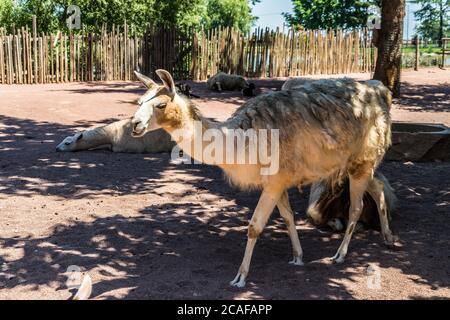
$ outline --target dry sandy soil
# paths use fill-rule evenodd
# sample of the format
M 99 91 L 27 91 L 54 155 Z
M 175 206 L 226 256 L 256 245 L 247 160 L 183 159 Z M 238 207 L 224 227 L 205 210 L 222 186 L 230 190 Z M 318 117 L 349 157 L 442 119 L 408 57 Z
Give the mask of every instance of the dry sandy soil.
M 91 276 L 94 282 L 92 299 L 163 299 L 174 298 L 203 299 L 397 299 L 450 298 L 450 188 L 449 183 L 450 163 L 384 163 L 381 169 L 392 183 L 399 199 L 392 223 L 393 230 L 401 239 L 401 247 L 394 251 L 383 247 L 379 232 L 367 231 L 354 236 L 346 262 L 340 265 L 329 265 L 324 258 L 333 256 L 343 236 L 314 228 L 305 220 L 307 189 L 302 196 L 295 189 L 290 192 L 306 263 L 304 267 L 293 267 L 287 263 L 291 256 L 290 242 L 285 228 L 276 211 L 256 247 L 246 288 L 241 290 L 229 287 L 228 283 L 235 275 L 244 253 L 247 220 L 256 204 L 259 193 L 240 192 L 226 185 L 219 169 L 204 165 L 176 165 L 170 163 L 168 154 L 115 154 L 105 151 L 57 153 L 53 149 L 64 137 L 78 130 L 131 116 L 136 108 L 135 101 L 145 90 L 139 83 L 100 83 L 18 86 L 0 86 L 0 299 L 69 299 L 73 294 L 66 287 L 66 268 L 75 264 Z M 450 71 L 424 69 L 419 72 L 404 72 L 403 97 L 397 100 L 392 112 L 395 120 L 444 123 L 450 126 Z M 238 93 L 213 94 L 205 91 L 203 83 L 193 83 L 194 91 L 203 98 L 196 100 L 204 114 L 212 118 L 225 119 L 243 100 Z M 381 288 L 368 288 L 366 268 L 370 264 L 378 266 L 381 272 Z M 284 79 L 256 80 L 263 91 L 281 88 Z M 370 75 L 358 74 L 352 76 L 362 79 Z

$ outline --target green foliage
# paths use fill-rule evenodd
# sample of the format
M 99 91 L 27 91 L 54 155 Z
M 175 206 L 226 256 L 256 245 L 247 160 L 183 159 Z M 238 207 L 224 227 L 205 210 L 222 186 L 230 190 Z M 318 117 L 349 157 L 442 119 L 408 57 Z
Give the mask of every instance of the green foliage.
M 419 49 L 421 54 L 437 54 L 441 53 L 441 48 L 440 50 L 439 46 L 431 44 L 426 45 L 428 46 L 420 46 L 420 48 Z M 414 45 L 402 45 L 402 53 L 411 54 L 415 54 L 416 48 L 416 46 Z
M 300 28 L 309 29 L 334 29 L 338 28 L 347 29 L 351 29 L 360 28 L 366 26 L 369 13 L 369 6 L 375 1 L 363 0 L 292 0 L 294 8 L 294 14 L 282 13 L 289 25 Z
M 214 28 L 219 26 L 236 27 L 245 32 L 248 32 L 256 20 L 257 18 L 252 15 L 250 6 L 248 0 L 209 0 L 207 3 L 207 10 L 202 22 L 206 28 Z
M 32 15 L 36 15 L 38 23 L 38 32 L 56 32 L 57 30 L 68 31 L 66 25 L 66 9 L 71 4 L 79 6 L 81 11 L 81 20 L 84 31 L 93 32 L 99 32 L 103 24 L 107 24 L 111 29 L 112 25 L 122 26 L 125 20 L 131 27 L 130 32 L 140 34 L 144 32 L 150 23 L 156 26 L 167 25 L 175 25 L 181 27 L 191 27 L 198 28 L 202 25 L 206 27 L 227 26 L 234 26 L 248 32 L 256 18 L 251 15 L 250 3 L 254 4 L 261 0 L 141 0 L 23 0 L 19 1 L 11 0 L 0 0 L 0 26 L 11 32 L 14 27 L 31 26 Z
M 439 41 L 443 37 L 450 35 L 450 28 L 449 24 L 450 18 L 450 0 L 416 0 L 412 2 L 420 5 L 420 9 L 414 13 L 415 17 L 420 21 L 420 25 L 416 27 L 416 31 L 421 37 L 435 41 Z
M 22 25 L 23 17 L 22 13 L 15 4 L 15 0 L 0 0 L 0 28 L 5 28 L 7 32 L 12 32 L 16 25 Z
M 13 0 L 0 0 L 0 27 L 4 27 L 12 25 L 14 22 L 14 12 L 13 14 L 14 9 L 14 5 Z

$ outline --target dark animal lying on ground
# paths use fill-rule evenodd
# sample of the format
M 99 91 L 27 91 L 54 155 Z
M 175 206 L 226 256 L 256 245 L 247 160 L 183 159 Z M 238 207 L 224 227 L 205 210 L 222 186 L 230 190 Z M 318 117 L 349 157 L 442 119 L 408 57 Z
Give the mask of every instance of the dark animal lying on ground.
M 254 83 L 249 83 L 247 88 L 244 88 L 242 91 L 243 96 L 252 97 L 256 96 L 256 87 Z
M 324 180 L 311 186 L 311 190 L 307 214 L 318 227 L 328 226 L 335 231 L 343 231 L 347 225 L 350 205 L 349 179 L 347 177 L 335 183 L 334 179 Z M 357 227 L 359 229 L 371 229 L 380 230 L 379 210 L 379 206 L 385 203 L 389 219 L 391 219 L 391 213 L 394 208 L 396 199 L 394 192 L 387 179 L 380 173 L 376 173 L 374 177 L 369 183 L 363 198 L 363 209 Z M 384 191 L 384 197 L 382 192 L 380 191 Z
M 248 83 L 244 77 L 239 75 L 229 74 L 223 72 L 219 72 L 207 80 L 207 86 L 210 90 L 221 91 L 223 90 L 228 91 L 242 90 L 248 87 Z
M 186 83 L 179 83 L 175 85 L 176 88 L 179 93 L 184 95 L 188 97 L 189 98 L 191 97 L 196 98 L 200 98 L 199 96 L 192 93 L 192 90 L 190 86 Z

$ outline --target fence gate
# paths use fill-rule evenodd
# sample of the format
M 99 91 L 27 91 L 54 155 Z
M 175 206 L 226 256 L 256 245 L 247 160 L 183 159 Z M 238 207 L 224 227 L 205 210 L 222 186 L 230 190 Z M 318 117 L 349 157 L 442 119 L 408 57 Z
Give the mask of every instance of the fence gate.
M 192 42 L 190 35 L 191 31 L 183 30 L 173 27 L 158 27 L 150 26 L 148 30 L 144 35 L 142 72 L 152 78 L 156 77 L 155 71 L 158 69 L 164 69 L 170 72 L 175 79 L 185 79 L 189 78 L 189 72 L 191 60 Z

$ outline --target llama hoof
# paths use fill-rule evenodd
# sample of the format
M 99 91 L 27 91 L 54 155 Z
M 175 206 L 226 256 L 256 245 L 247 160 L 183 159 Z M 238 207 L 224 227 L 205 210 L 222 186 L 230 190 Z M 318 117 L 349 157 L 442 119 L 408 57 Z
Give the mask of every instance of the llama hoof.
M 339 264 L 344 262 L 345 258 L 345 257 L 341 255 L 338 252 L 336 255 L 331 258 L 331 262 L 334 264 Z
M 303 264 L 302 259 L 301 257 L 293 257 L 295 258 L 291 261 L 289 261 L 289 264 L 297 266 L 304 266 L 304 262 Z
M 239 274 L 230 282 L 230 285 L 236 287 L 241 288 L 245 287 L 246 282 L 245 281 L 245 277 L 243 275 Z
M 396 240 L 398 240 L 393 234 L 389 232 L 390 233 L 383 234 L 383 237 L 385 245 L 389 247 L 392 246 L 394 246 Z
M 387 247 L 392 249 L 396 248 L 400 246 L 399 242 L 399 238 L 396 236 L 392 234 L 386 234 L 388 235 L 384 235 L 384 242 Z
M 328 226 L 334 231 L 336 232 L 340 232 L 340 231 L 344 230 L 344 225 L 339 218 L 334 218 L 327 222 Z

